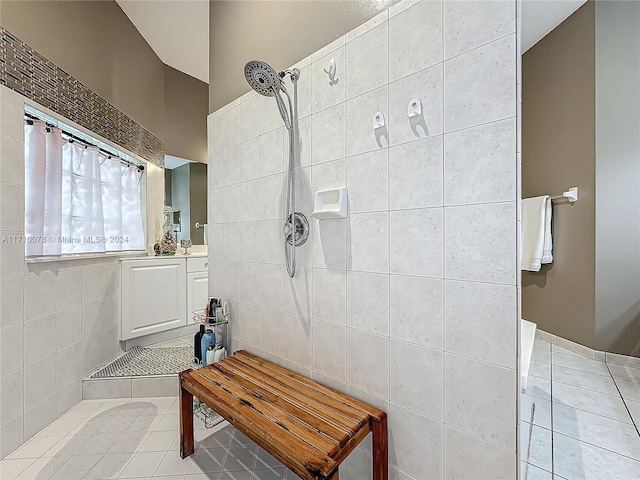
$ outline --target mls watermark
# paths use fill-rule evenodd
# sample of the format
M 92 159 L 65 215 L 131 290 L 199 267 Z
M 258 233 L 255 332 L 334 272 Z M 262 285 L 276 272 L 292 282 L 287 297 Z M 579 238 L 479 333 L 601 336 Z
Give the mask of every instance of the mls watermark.
M 52 244 L 100 244 L 129 243 L 129 236 L 36 236 L 14 235 L 3 235 L 1 239 L 1 243 L 6 244 L 21 244 L 25 243 L 36 244 L 40 243 L 43 244 L 47 243 Z

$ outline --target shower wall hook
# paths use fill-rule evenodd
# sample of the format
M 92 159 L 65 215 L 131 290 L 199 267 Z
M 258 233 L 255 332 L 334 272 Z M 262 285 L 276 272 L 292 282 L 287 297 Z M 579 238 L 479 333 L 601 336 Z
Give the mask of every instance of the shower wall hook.
M 329 84 L 332 85 L 336 84 L 338 81 L 336 78 L 336 68 L 337 70 L 335 59 L 332 57 L 329 64 L 329 69 L 323 69 L 325 73 L 327 73 L 329 80 Z
M 381 112 L 376 112 L 373 116 L 372 123 L 373 121 L 373 129 L 376 130 L 385 126 L 385 121 L 384 114 Z
M 410 118 L 417 117 L 421 115 L 422 115 L 422 103 L 420 99 L 418 98 L 414 98 L 409 101 L 408 108 L 408 117 Z

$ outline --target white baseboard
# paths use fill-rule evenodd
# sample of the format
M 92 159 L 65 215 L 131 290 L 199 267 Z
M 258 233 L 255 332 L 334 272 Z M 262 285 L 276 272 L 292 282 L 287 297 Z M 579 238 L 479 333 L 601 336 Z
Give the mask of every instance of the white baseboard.
M 536 337 L 554 344 L 590 359 L 603 362 L 607 361 L 612 364 L 607 358 L 610 355 L 614 355 L 602 351 L 596 350 L 547 332 L 543 331 L 538 328 L 536 332 Z M 638 362 L 640 367 L 640 359 L 636 359 Z M 634 357 L 625 357 L 628 358 L 636 358 Z

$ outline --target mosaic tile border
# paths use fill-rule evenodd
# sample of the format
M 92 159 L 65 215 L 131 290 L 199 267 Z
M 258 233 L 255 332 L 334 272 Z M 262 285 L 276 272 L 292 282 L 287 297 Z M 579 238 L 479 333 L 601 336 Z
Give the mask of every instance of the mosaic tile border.
M 193 347 L 184 345 L 184 347 L 135 347 L 124 354 L 92 375 L 90 379 L 103 378 L 134 377 L 140 376 L 159 375 L 168 375 L 175 374 L 194 367 Z
M 30 47 L 5 29 L 0 26 L 0 84 L 13 90 L 126 149 L 160 167 L 164 167 L 164 142 L 112 105 Z

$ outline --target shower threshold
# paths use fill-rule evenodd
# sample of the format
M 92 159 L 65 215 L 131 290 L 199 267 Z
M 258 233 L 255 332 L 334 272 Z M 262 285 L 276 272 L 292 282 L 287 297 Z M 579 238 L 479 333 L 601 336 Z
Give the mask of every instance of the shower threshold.
M 152 347 L 135 347 L 123 354 L 107 365 L 103 367 L 89 377 L 90 379 L 103 378 L 127 378 L 151 376 L 176 375 L 182 371 L 194 367 L 193 356 L 193 347 L 186 346 Z
M 179 391 L 178 373 L 191 368 L 200 368 L 193 360 L 193 347 L 185 345 L 167 346 L 134 347 L 98 370 L 83 381 L 83 399 L 108 398 L 135 398 L 177 396 Z M 210 428 L 224 421 L 222 417 L 196 399 L 194 403 L 194 414 L 204 423 L 206 428 Z
M 181 371 L 198 366 L 193 363 L 193 348 L 185 345 L 165 346 L 134 347 L 82 380 L 82 399 L 137 398 L 178 395 L 178 375 Z

